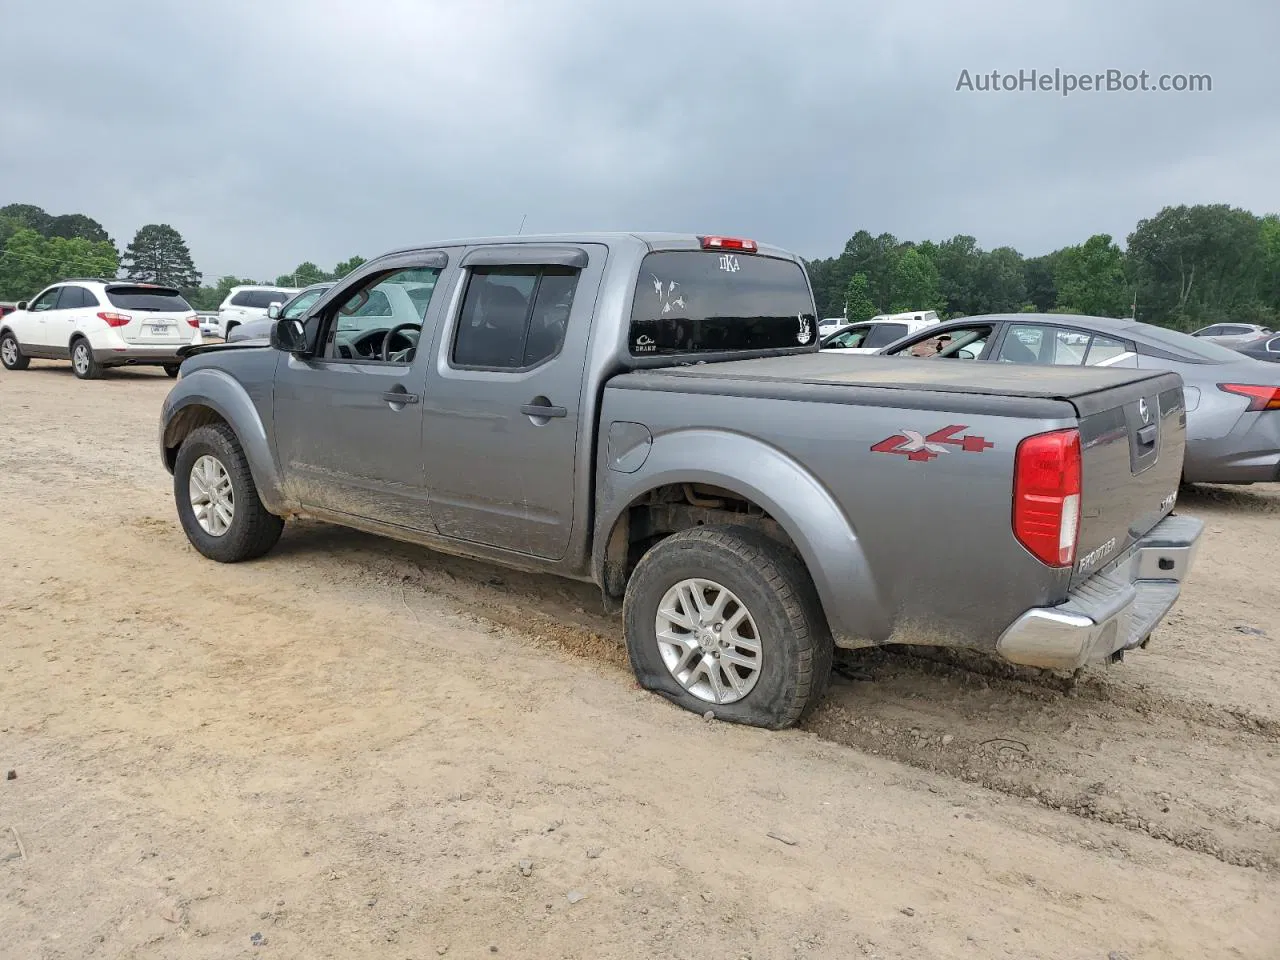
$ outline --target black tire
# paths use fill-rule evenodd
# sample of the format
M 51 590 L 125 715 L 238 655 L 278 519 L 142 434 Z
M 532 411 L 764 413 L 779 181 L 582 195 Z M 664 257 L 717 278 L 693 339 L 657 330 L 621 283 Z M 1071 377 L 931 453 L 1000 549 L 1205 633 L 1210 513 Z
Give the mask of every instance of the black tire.
M 624 603 L 625 634 L 631 664 L 640 685 L 695 713 L 711 712 L 717 719 L 772 729 L 792 727 L 825 694 L 832 668 L 833 642 L 817 593 L 803 562 L 793 551 L 754 529 L 732 526 L 705 526 L 676 533 L 660 541 L 641 558 L 628 583 Z M 664 662 L 657 638 L 656 619 L 664 595 L 684 579 L 714 580 L 739 598 L 756 624 L 762 662 L 755 685 L 738 701 L 719 704 L 693 694 L 680 684 Z
M 257 492 L 248 463 L 238 439 L 228 425 L 220 423 L 198 427 L 183 441 L 176 458 L 174 474 L 174 495 L 180 521 L 190 542 L 203 555 L 218 562 L 234 563 L 258 558 L 269 552 L 279 539 L 284 525 L 283 519 L 267 511 Z M 190 480 L 193 467 L 203 456 L 211 456 L 219 462 L 230 478 L 233 508 L 231 523 L 224 533 L 216 536 L 202 528 L 191 502 Z
M 6 369 L 13 371 L 21 371 L 27 369 L 31 359 L 24 355 L 16 338 L 10 331 L 5 331 L 0 338 L 0 361 Z
M 241 324 L 234 322 L 229 322 L 226 327 L 223 338 L 224 342 L 229 341 L 233 330 Z
M 92 348 L 87 340 L 82 337 L 78 337 L 71 342 L 71 355 L 73 372 L 78 378 L 86 380 L 98 379 L 102 376 L 104 368 L 94 357 Z
M 180 371 L 181 363 L 176 364 L 166 364 L 163 368 L 166 375 L 171 378 L 177 378 Z

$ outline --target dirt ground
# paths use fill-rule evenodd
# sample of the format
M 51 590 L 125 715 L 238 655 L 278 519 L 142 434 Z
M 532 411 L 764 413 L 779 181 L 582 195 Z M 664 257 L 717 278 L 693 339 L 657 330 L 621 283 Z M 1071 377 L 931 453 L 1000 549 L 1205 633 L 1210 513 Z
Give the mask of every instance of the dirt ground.
M 612 619 L 601 616 L 590 588 L 457 560 L 314 523 L 291 524 L 275 552 L 255 563 L 220 567 L 195 554 L 179 529 L 155 441 L 159 405 L 172 383 L 158 371 L 115 371 L 99 382 L 76 381 L 65 364 L 35 364 L 25 373 L 0 372 L 0 775 L 0 863 L 0 958 L 43 958 L 666 958 L 1280 958 L 1280 488 L 1202 489 L 1184 495 L 1179 509 L 1206 518 L 1209 533 L 1180 605 L 1148 650 L 1090 673 L 1074 688 L 986 663 L 890 650 L 845 657 L 829 698 L 801 730 L 776 734 L 703 721 L 635 688 Z

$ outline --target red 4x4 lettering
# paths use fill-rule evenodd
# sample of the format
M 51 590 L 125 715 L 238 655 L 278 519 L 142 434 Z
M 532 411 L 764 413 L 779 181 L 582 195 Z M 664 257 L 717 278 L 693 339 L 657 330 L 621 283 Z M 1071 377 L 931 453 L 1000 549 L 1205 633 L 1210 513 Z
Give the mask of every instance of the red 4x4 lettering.
M 871 452 L 891 453 L 905 456 L 909 460 L 927 462 L 954 447 L 966 452 L 981 453 L 995 445 L 981 436 L 966 434 L 960 437 L 955 435 L 967 429 L 967 425 L 950 425 L 925 435 L 917 431 L 903 429 L 900 433 L 879 442 L 870 448 Z

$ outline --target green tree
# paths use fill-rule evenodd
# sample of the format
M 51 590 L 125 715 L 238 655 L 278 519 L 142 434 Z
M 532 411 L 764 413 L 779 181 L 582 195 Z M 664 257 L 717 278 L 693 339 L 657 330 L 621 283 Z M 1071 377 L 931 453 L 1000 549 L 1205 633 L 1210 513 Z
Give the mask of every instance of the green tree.
M 29 299 L 49 284 L 72 276 L 111 278 L 118 273 L 118 258 L 114 246 L 108 242 L 78 238 L 44 237 L 34 230 L 24 227 L 10 237 L 0 255 L 0 300 Z
M 1185 327 L 1205 322 L 1229 319 L 1236 312 L 1256 306 L 1267 294 L 1266 253 L 1262 220 L 1247 211 L 1224 204 L 1166 207 L 1153 217 L 1140 221 L 1128 238 L 1128 255 L 1137 289 L 1139 319 Z
M 54 219 L 45 211 L 36 205 L 15 203 L 0 207 L 0 218 L 10 219 L 15 221 L 21 226 L 35 231 L 42 236 L 48 236 L 50 223 Z
M 915 248 L 908 248 L 895 258 L 888 302 L 888 312 L 896 313 L 915 310 L 944 309 L 945 301 L 939 292 L 939 275 L 937 267 L 931 259 Z
M 1018 312 L 1027 298 L 1023 259 L 1020 253 L 1007 245 L 981 254 L 975 275 L 974 290 L 973 314 Z
M 1083 244 L 1066 248 L 1058 253 L 1054 278 L 1058 309 L 1071 309 L 1087 316 L 1120 317 L 1127 315 L 1131 292 L 1126 281 L 1123 253 L 1108 234 L 1098 234 L 1091 237 Z
M 933 257 L 939 276 L 939 291 L 944 299 L 944 309 L 949 316 L 974 314 L 977 310 L 975 292 L 978 268 L 982 255 L 974 237 L 967 235 L 957 235 L 938 244 Z
M 1027 300 L 1034 310 L 1028 312 L 1048 313 L 1054 310 L 1058 300 L 1058 290 L 1054 279 L 1059 251 L 1049 254 L 1024 260 L 1024 280 Z
M 877 313 L 876 307 L 870 296 L 868 279 L 864 273 L 856 273 L 850 280 L 847 286 L 844 308 L 844 315 L 849 322 L 869 319 Z
M 320 282 L 330 280 L 331 276 L 312 262 L 308 261 L 298 265 L 292 273 L 278 276 L 275 281 L 278 286 L 286 286 L 303 287 Z
M 363 257 L 356 255 L 343 262 L 337 264 L 329 275 L 329 279 L 336 280 L 341 280 L 367 262 Z
M 139 229 L 123 256 L 123 265 L 129 279 L 163 284 L 185 290 L 198 289 L 201 275 L 196 271 L 186 243 L 176 229 L 167 224 L 148 224 Z
M 80 214 L 69 214 L 53 217 L 50 221 L 45 235 L 50 237 L 77 238 L 98 242 L 111 242 L 111 239 L 101 224 L 86 215 Z

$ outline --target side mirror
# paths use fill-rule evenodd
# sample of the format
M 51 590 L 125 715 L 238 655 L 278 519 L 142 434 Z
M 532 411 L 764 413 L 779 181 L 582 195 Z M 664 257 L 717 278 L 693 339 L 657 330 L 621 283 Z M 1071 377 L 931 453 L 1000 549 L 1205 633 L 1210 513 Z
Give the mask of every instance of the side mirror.
M 305 329 L 302 323 L 294 319 L 278 319 L 271 329 L 270 338 L 270 343 L 273 348 L 293 354 L 306 353 L 307 347 Z
M 25 311 L 28 307 L 28 301 L 18 301 L 16 305 L 16 310 L 21 311 Z
M 279 318 L 281 310 L 279 303 L 272 303 L 268 306 L 267 313 L 268 318 L 275 320 Z

